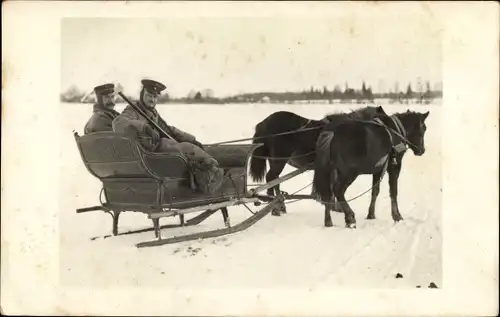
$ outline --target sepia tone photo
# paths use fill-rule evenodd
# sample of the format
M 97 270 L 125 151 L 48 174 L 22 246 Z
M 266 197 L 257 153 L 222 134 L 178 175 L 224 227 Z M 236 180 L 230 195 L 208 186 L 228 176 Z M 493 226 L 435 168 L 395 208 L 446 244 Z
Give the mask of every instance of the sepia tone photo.
M 61 214 L 61 282 L 76 285 L 83 283 L 105 286 L 234 287 L 319 287 L 432 288 L 442 285 L 441 176 L 441 140 L 442 62 L 440 25 L 436 20 L 409 13 L 405 15 L 381 15 L 362 19 L 332 18 L 229 17 L 153 19 L 65 18 L 61 26 L 61 141 L 67 149 L 62 155 L 61 192 L 63 209 L 77 211 Z
M 452 316 L 487 315 L 498 311 L 498 172 L 498 13 L 487 5 L 404 2 L 75 2 L 18 2 L 4 4 L 2 75 L 2 217 L 1 312 L 7 314 L 92 315 L 224 315 Z

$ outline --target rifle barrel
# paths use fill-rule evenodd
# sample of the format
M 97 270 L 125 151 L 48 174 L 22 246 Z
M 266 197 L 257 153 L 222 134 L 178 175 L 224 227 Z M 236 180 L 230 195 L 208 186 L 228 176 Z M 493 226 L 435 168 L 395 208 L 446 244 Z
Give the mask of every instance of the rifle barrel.
M 155 122 L 144 113 L 144 111 L 131 102 L 122 92 L 118 92 L 118 96 L 119 95 L 132 107 L 141 115 L 151 124 L 159 131 L 165 136 L 177 142 L 176 140 L 165 131 Z

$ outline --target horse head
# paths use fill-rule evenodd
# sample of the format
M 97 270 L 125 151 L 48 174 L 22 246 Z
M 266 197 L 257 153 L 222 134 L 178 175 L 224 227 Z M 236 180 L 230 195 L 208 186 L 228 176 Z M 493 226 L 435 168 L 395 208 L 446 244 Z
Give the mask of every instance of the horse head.
M 408 110 L 406 113 L 395 114 L 401 122 L 406 131 L 406 138 L 409 142 L 408 145 L 413 152 L 417 156 L 422 156 L 425 152 L 425 146 L 424 139 L 426 130 L 426 126 L 425 122 L 430 112 L 428 111 L 424 113 L 416 112 Z

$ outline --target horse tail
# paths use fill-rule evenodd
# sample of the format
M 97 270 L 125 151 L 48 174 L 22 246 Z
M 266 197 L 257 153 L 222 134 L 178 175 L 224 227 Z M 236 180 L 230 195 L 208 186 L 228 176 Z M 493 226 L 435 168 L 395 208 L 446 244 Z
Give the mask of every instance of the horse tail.
M 316 145 L 316 156 L 314 164 L 314 173 L 312 194 L 319 197 L 322 202 L 330 201 L 332 197 L 332 185 L 336 180 L 336 173 L 334 169 L 334 162 L 331 153 L 331 144 L 334 134 L 332 131 L 324 130 L 319 136 Z
M 267 140 L 254 139 L 252 143 L 255 144 L 264 143 L 254 151 L 250 161 L 250 174 L 255 181 L 262 181 L 264 178 L 266 170 L 266 160 L 263 156 L 269 156 L 269 149 Z M 254 138 L 259 137 L 263 135 L 263 127 L 262 123 L 257 124 L 255 129 Z

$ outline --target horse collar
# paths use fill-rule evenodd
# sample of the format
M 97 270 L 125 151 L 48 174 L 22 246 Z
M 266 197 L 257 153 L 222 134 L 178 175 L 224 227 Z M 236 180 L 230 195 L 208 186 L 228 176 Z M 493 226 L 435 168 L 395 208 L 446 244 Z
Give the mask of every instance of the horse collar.
M 397 129 L 399 133 L 401 133 L 404 138 L 406 138 L 406 131 L 404 127 L 399 118 L 395 115 L 391 116 L 390 117 L 395 124 Z
M 389 138 L 391 144 L 393 144 L 393 137 L 389 127 L 379 118 L 374 118 L 373 121 L 382 126 L 383 126 L 388 134 Z M 384 163 L 384 160 L 387 159 L 386 163 L 390 160 L 390 161 L 392 165 L 396 165 L 397 163 L 396 157 L 393 155 L 388 155 L 386 156 L 385 156 L 380 160 L 376 163 L 376 166 L 379 166 Z M 406 150 L 406 146 L 402 143 L 400 143 L 395 146 L 392 146 L 392 148 L 396 154 Z M 399 131 L 401 129 L 399 128 L 396 123 L 396 127 Z
M 374 118 L 373 121 L 382 126 L 385 128 L 388 134 L 391 145 L 393 142 L 393 138 L 389 128 L 380 118 Z
M 407 148 L 405 140 L 406 140 L 407 136 L 406 130 L 400 120 L 396 115 L 391 115 L 393 116 L 389 116 L 396 126 L 397 132 L 401 134 L 402 138 L 401 142 L 394 146 L 394 150 L 398 153 L 404 152 L 408 149 Z

